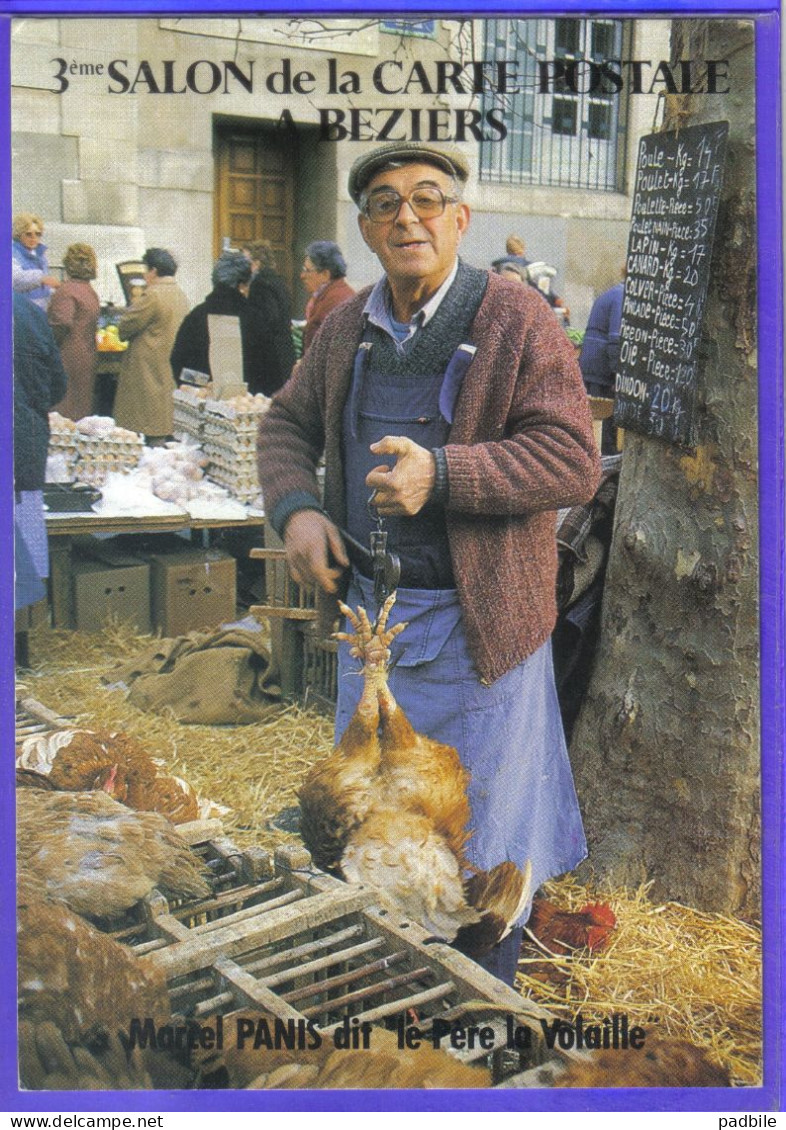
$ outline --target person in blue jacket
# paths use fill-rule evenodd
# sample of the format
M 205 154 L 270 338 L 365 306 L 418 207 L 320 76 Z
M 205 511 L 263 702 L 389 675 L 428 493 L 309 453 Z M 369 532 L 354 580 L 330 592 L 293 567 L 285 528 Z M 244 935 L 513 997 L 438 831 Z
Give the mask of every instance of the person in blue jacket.
M 589 395 L 612 398 L 614 394 L 615 378 L 619 364 L 620 330 L 624 292 L 624 282 L 620 282 L 604 292 L 596 299 L 592 307 L 586 329 L 579 361 L 585 385 Z
M 624 293 L 624 282 L 620 282 L 601 294 L 595 301 L 591 310 L 582 345 L 579 362 L 586 389 L 591 396 L 613 399 L 615 394 L 615 380 L 619 365 L 620 343 L 620 331 Z M 612 418 L 608 418 L 603 421 L 601 448 L 603 454 L 613 454 L 617 451 L 616 432 Z
M 23 212 L 14 217 L 12 225 L 12 283 L 14 291 L 22 293 L 43 310 L 47 310 L 52 290 L 60 285 L 60 279 L 50 274 L 46 251 L 46 247 L 42 242 L 44 228 L 41 219 L 35 213 Z
M 48 574 L 48 547 L 43 508 L 43 498 L 49 437 L 49 411 L 66 395 L 67 377 L 55 339 L 44 312 L 21 293 L 13 292 L 13 331 L 14 493 L 15 607 L 17 611 L 34 603 L 45 595 L 44 581 Z M 27 634 L 21 630 L 17 635 L 17 659 L 23 667 L 27 662 Z

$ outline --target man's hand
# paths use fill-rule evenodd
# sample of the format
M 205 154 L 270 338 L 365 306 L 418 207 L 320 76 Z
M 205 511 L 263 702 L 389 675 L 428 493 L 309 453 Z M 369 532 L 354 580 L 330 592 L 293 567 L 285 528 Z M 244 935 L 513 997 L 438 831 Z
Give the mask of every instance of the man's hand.
M 366 485 L 375 491 L 373 505 L 381 515 L 415 516 L 425 506 L 432 494 L 435 481 L 436 468 L 433 453 L 405 437 L 387 436 L 369 447 L 374 454 L 393 455 L 398 457 L 392 468 L 385 464 L 374 468 L 366 477 Z
M 295 581 L 300 584 L 316 584 L 327 592 L 334 593 L 344 569 L 349 563 L 343 541 L 336 526 L 323 514 L 316 510 L 302 510 L 294 513 L 287 522 L 284 533 L 284 541 L 289 569 Z M 335 564 L 330 564 L 331 556 Z

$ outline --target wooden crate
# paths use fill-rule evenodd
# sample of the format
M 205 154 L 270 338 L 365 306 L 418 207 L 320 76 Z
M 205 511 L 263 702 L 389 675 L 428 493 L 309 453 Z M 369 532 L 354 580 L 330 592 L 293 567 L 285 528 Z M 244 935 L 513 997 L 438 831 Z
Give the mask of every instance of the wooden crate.
M 20 742 L 31 736 L 66 727 L 69 723 L 68 719 L 62 717 L 31 697 L 16 698 L 15 707 L 15 721 L 16 741 Z
M 315 869 L 307 851 L 296 846 L 276 849 L 269 883 L 279 882 L 257 898 L 241 887 L 228 891 L 221 907 L 195 903 L 169 911 L 149 907 L 159 939 L 133 946 L 133 950 L 166 975 L 176 1024 L 262 1010 L 284 1022 L 312 1022 L 318 1031 L 330 1033 L 343 1024 L 395 1027 L 415 1019 L 424 1038 L 430 1041 L 433 1025 L 484 1025 L 494 1029 L 494 1049 L 471 1048 L 455 1054 L 466 1062 L 486 1059 L 497 1082 L 533 1067 L 546 1059 L 540 1022 L 555 1019 L 546 1009 L 524 998 L 445 943 L 429 937 L 416 923 L 406 920 L 380 892 L 365 886 L 345 884 Z M 531 1033 L 523 1047 L 508 1048 L 508 1023 Z M 245 901 L 240 909 L 230 909 L 239 896 Z
M 282 694 L 285 699 L 299 699 L 329 712 L 335 708 L 337 685 L 337 646 L 334 641 L 322 639 L 317 635 L 318 612 L 316 608 L 316 590 L 314 586 L 301 586 L 289 575 L 284 548 L 257 548 L 250 551 L 250 558 L 264 560 L 267 600 L 265 604 L 252 606 L 249 611 L 259 619 L 266 618 L 271 625 L 271 643 L 274 661 L 278 664 Z
M 302 698 L 304 706 L 313 706 L 331 716 L 335 713 L 338 688 L 338 642 L 333 639 L 324 639 L 319 636 L 314 623 L 302 628 L 303 647 L 302 688 Z

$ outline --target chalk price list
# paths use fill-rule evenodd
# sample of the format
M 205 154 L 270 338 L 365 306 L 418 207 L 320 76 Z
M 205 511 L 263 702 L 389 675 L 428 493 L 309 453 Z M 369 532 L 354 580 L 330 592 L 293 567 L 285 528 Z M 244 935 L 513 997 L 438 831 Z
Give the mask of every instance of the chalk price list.
M 618 425 L 681 444 L 691 444 L 696 391 L 697 357 L 723 166 L 727 126 L 726 122 L 669 133 L 653 134 L 641 140 L 626 264 L 627 269 L 620 341 L 620 366 L 616 380 L 615 421 Z

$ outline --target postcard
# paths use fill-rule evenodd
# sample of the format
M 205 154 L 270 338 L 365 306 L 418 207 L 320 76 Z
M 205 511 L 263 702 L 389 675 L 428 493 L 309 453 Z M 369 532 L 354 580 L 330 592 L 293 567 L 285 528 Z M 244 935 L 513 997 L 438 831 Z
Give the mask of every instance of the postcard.
M 367 1110 L 710 1110 L 769 1114 L 782 1104 L 779 898 L 782 885 L 783 416 L 778 11 L 756 4 L 614 10 L 553 3 L 531 10 L 284 11 L 117 4 L 59 11 L 17 0 L 1 16 L 10 130 L 3 136 L 13 271 L 12 300 L 3 300 L 5 529 L 14 552 L 15 665 L 5 664 L 4 727 L 15 747 L 16 791 L 6 790 L 5 888 L 18 939 L 6 932 L 2 1098 L 12 1111 Z M 342 641 L 330 635 L 336 588 L 350 605 Z

